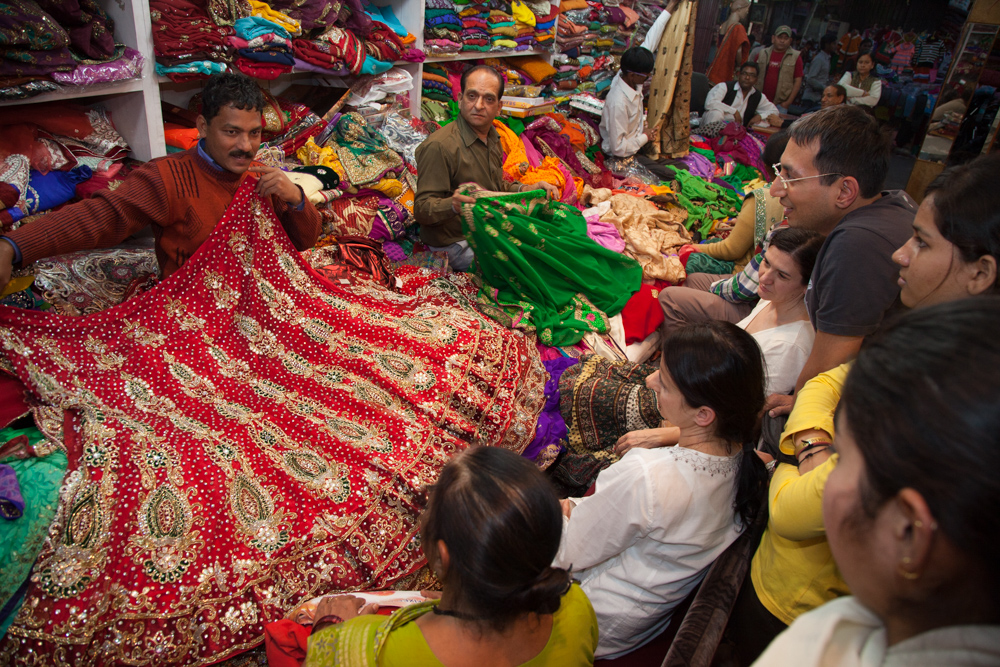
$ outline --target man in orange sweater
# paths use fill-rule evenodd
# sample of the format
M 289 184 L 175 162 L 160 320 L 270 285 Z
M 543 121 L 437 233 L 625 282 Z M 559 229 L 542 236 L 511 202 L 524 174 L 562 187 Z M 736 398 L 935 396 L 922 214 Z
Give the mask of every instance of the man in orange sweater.
M 213 76 L 204 88 L 202 113 L 196 121 L 201 138 L 197 146 L 185 152 L 151 160 L 129 175 L 119 189 L 99 191 L 90 199 L 66 207 L 0 238 L 0 290 L 8 283 L 13 266 L 25 266 L 49 256 L 116 245 L 148 225 L 153 226 L 160 277 L 165 278 L 182 266 L 209 236 L 249 172 L 257 177 L 256 192 L 269 200 L 294 246 L 301 251 L 313 246 L 322 226 L 318 211 L 279 168 L 250 165 L 261 142 L 263 96 L 255 81 L 243 75 L 230 73 Z

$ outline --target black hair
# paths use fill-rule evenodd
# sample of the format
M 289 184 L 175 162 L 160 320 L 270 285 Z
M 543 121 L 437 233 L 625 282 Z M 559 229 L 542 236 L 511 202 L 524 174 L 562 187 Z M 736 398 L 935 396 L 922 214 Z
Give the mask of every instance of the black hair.
M 761 154 L 761 158 L 764 164 L 768 167 L 766 173 L 773 179 L 773 171 L 770 166 L 779 163 L 786 147 L 789 137 L 788 131 L 781 130 L 774 133 L 767 141 Z
M 754 69 L 757 76 L 759 76 L 759 63 L 752 61 L 745 61 L 738 70 L 741 74 L 744 69 L 749 67 Z
M 906 487 L 920 492 L 941 530 L 958 549 L 981 563 L 993 598 L 1000 596 L 1000 577 L 992 566 L 996 560 L 995 546 L 1000 530 L 1000 474 L 1000 410 L 997 403 L 1000 396 L 1000 346 L 996 346 L 996 332 L 1000 330 L 1000 296 L 990 295 L 956 300 L 910 311 L 877 332 L 862 349 L 845 382 L 840 401 L 842 416 L 865 462 L 859 489 L 861 512 L 871 520 L 881 506 Z
M 883 187 L 888 169 L 891 146 L 890 135 L 881 128 L 876 118 L 857 105 L 838 105 L 816 111 L 797 120 L 789 127 L 790 139 L 800 146 L 807 146 L 815 141 L 819 141 L 819 149 L 813 163 L 819 172 L 851 176 L 857 180 L 862 198 L 872 198 L 878 195 Z M 831 185 L 836 179 L 836 175 L 821 179 L 824 185 Z
M 926 187 L 925 196 L 933 195 L 934 220 L 941 235 L 957 248 L 964 263 L 973 262 L 985 255 L 991 255 L 1000 263 L 1000 190 L 996 186 L 996 177 L 1000 170 L 1000 154 L 979 157 L 963 165 L 948 167 Z M 1000 280 L 992 286 L 993 291 L 1000 291 Z
M 662 362 L 687 404 L 693 407 L 707 406 L 715 410 L 715 436 L 742 449 L 735 486 L 733 509 L 745 527 L 751 525 L 760 508 L 763 489 L 767 482 L 766 468 L 755 451 L 754 444 L 759 414 L 764 407 L 766 378 L 761 350 L 752 336 L 732 323 L 721 321 L 708 321 L 677 328 L 662 343 Z
M 835 42 L 837 39 L 836 35 L 829 33 L 825 33 L 820 40 L 820 48 L 824 50 L 831 43 Z
M 859 52 L 859 53 L 855 61 L 855 65 L 862 57 L 867 56 L 872 61 L 873 67 L 875 63 L 874 56 L 870 50 L 863 50 Z
M 845 102 L 847 97 L 847 92 L 845 88 L 841 84 L 833 83 L 835 84 L 829 84 L 828 88 L 829 87 L 833 87 L 835 89 L 838 96 L 844 98 Z
M 641 74 L 649 74 L 654 70 L 655 60 L 653 53 L 644 47 L 631 47 L 625 51 L 621 58 L 620 65 L 621 70 Z
M 265 103 L 264 96 L 256 82 L 251 78 L 240 73 L 227 72 L 211 76 L 202 91 L 202 107 L 201 114 L 209 124 L 223 107 L 232 105 L 235 109 L 260 112 L 264 109 Z
M 494 76 L 497 80 L 499 85 L 498 100 L 503 97 L 505 86 L 505 82 L 504 78 L 496 68 L 486 65 L 476 65 L 465 70 L 462 74 L 460 80 L 460 90 L 463 95 L 465 92 L 467 79 L 472 74 L 476 72 L 488 72 Z
M 825 241 L 825 237 L 817 232 L 803 229 L 786 227 L 776 230 L 770 241 L 769 248 L 776 248 L 790 255 L 801 273 L 803 286 L 808 284 L 820 249 Z
M 496 447 L 471 447 L 453 459 L 444 468 L 431 493 L 421 533 L 424 550 L 431 562 L 435 560 L 435 544 L 443 539 L 451 558 L 442 583 L 455 594 L 455 610 L 476 617 L 486 626 L 500 632 L 523 613 L 551 614 L 559 609 L 561 597 L 569 588 L 571 580 L 567 570 L 550 567 L 559 547 L 563 523 L 560 505 L 551 483 L 533 463 L 511 451 Z

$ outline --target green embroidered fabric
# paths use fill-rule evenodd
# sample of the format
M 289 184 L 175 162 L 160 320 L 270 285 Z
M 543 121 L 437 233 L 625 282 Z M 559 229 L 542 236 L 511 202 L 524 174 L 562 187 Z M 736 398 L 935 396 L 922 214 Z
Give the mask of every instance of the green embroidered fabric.
M 641 283 L 642 268 L 635 260 L 601 246 L 588 236 L 586 221 L 575 207 L 549 200 L 543 190 L 521 193 L 469 192 L 476 204 L 464 204 L 461 216 L 465 235 L 476 256 L 475 269 L 483 284 L 477 296 L 481 309 L 504 326 L 537 331 L 541 343 L 552 346 L 572 345 L 580 341 L 588 332 L 607 333 L 610 327 L 608 317 L 618 314 Z

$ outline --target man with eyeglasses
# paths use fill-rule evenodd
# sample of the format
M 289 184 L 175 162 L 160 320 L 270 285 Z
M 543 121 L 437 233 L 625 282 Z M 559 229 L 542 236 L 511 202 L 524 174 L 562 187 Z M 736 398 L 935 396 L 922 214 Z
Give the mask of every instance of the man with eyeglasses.
M 769 194 L 780 200 L 788 226 L 813 230 L 828 237 L 819 253 L 806 295 L 806 304 L 816 335 L 812 351 L 797 381 L 796 393 L 808 380 L 856 357 L 864 337 L 877 330 L 887 311 L 898 306 L 898 270 L 890 255 L 909 238 L 917 205 L 904 191 L 881 191 L 888 169 L 891 142 L 873 117 L 857 107 L 843 105 L 822 109 L 795 122 L 789 130 L 789 140 L 775 171 Z M 759 265 L 767 250 L 770 233 L 759 252 L 740 274 L 713 283 L 708 291 L 720 298 L 719 308 L 707 303 L 704 295 L 692 300 L 693 288 L 668 288 L 659 298 L 672 327 L 713 317 L 737 322 L 740 310 L 724 304 L 747 304 L 757 290 Z M 796 400 L 793 396 L 771 395 L 766 407 L 771 418 L 787 414 Z
M 450 266 L 456 271 L 465 271 L 471 265 L 474 254 L 464 237 L 459 212 L 462 203 L 474 203 L 474 199 L 458 191 L 461 185 L 472 183 L 486 190 L 515 192 L 534 189 L 545 189 L 550 197 L 558 198 L 559 194 L 555 186 L 545 182 L 528 184 L 504 182 L 503 155 L 499 135 L 493 126 L 493 121 L 500 109 L 504 86 L 503 77 L 492 67 L 482 65 L 469 68 L 461 77 L 460 115 L 455 121 L 431 134 L 415 151 L 418 169 L 415 217 L 420 227 L 421 240 L 433 250 L 448 252 Z
M 753 62 L 746 62 L 741 66 L 737 80 L 716 85 L 708 93 L 705 103 L 704 125 L 734 122 L 748 128 L 754 125 L 767 123 L 776 128 L 782 124 L 777 107 L 760 92 L 755 89 L 759 73 L 759 66 Z

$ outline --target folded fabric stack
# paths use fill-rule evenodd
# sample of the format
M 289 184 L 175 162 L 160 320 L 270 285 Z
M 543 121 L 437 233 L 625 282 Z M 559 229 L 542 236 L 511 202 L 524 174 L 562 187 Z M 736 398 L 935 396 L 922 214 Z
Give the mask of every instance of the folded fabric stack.
M 76 186 L 93 177 L 108 179 L 120 170 L 129 150 L 128 144 L 114 128 L 107 113 L 102 109 L 92 109 L 64 103 L 48 103 L 32 106 L 30 122 L 25 122 L 23 108 L 0 108 L 0 199 L 5 207 L 0 212 L 0 224 L 5 232 L 24 224 L 28 217 L 60 206 L 76 197 Z
M 112 28 L 113 24 L 95 0 L 86 0 L 76 3 L 68 3 L 57 0 L 21 0 L 15 3 L 4 3 L 4 11 L 0 13 L 0 33 L 4 48 L 0 57 L 0 100 L 21 99 L 59 88 L 58 84 L 51 80 L 57 74 L 68 74 L 76 70 L 80 61 L 103 63 L 122 57 L 122 51 L 116 49 Z M 75 83 L 71 80 L 62 83 Z
M 550 50 L 555 42 L 555 28 L 559 13 L 559 8 L 545 3 L 541 3 L 549 8 L 548 12 L 544 13 L 536 13 L 536 21 L 535 25 L 534 36 L 539 48 Z M 542 8 L 537 7 L 537 3 L 529 4 L 533 12 L 541 11 Z
M 463 25 L 455 4 L 449 0 L 427 0 L 425 10 L 424 45 L 427 53 L 437 55 L 444 55 L 457 53 L 462 50 L 462 35 Z
M 514 50 L 518 45 L 515 39 L 517 36 L 517 30 L 513 16 L 510 12 L 499 9 L 491 9 L 487 21 L 490 36 L 491 50 L 496 51 L 507 51 Z
M 228 62 L 232 61 L 232 51 L 226 41 L 227 37 L 235 34 L 231 26 L 218 26 L 201 5 L 191 0 L 150 0 L 150 7 L 153 24 L 153 39 L 157 74 L 167 76 L 174 81 L 183 81 L 206 77 L 219 72 L 226 71 Z
M 426 64 L 423 71 L 422 96 L 427 99 L 439 101 L 445 103 L 457 100 L 456 88 L 451 80 L 453 76 L 457 80 L 459 75 L 453 75 L 443 66 L 439 64 Z
M 236 35 L 227 37 L 227 42 L 239 53 L 234 64 L 243 74 L 262 79 L 273 79 L 284 73 L 291 72 L 294 61 L 291 37 L 293 33 L 283 26 L 288 25 L 298 28 L 299 24 L 283 14 L 284 21 L 280 24 L 265 16 L 273 17 L 278 13 L 269 9 L 265 12 L 258 7 L 263 3 L 255 3 L 253 16 L 238 19 L 234 23 Z
M 380 7 L 357 0 L 334 1 L 322 0 L 230 0 L 226 2 L 209 2 L 207 10 L 197 4 L 198 0 L 153 0 L 154 38 L 157 56 L 157 72 L 178 80 L 203 77 L 226 70 L 229 63 L 242 72 L 260 79 L 272 79 L 293 69 L 337 75 L 379 74 L 388 71 L 398 60 L 423 61 L 423 52 L 412 47 L 417 39 L 399 22 L 390 7 Z
M 462 51 L 471 51 L 487 52 L 491 50 L 491 46 L 488 20 L 489 16 L 489 10 L 485 5 L 477 4 L 470 4 L 456 8 L 462 23 Z
M 523 84 L 531 84 L 544 85 L 550 83 L 558 72 L 555 68 L 547 62 L 545 58 L 541 56 L 533 55 L 535 56 L 523 56 L 507 59 L 507 65 L 520 73 Z

